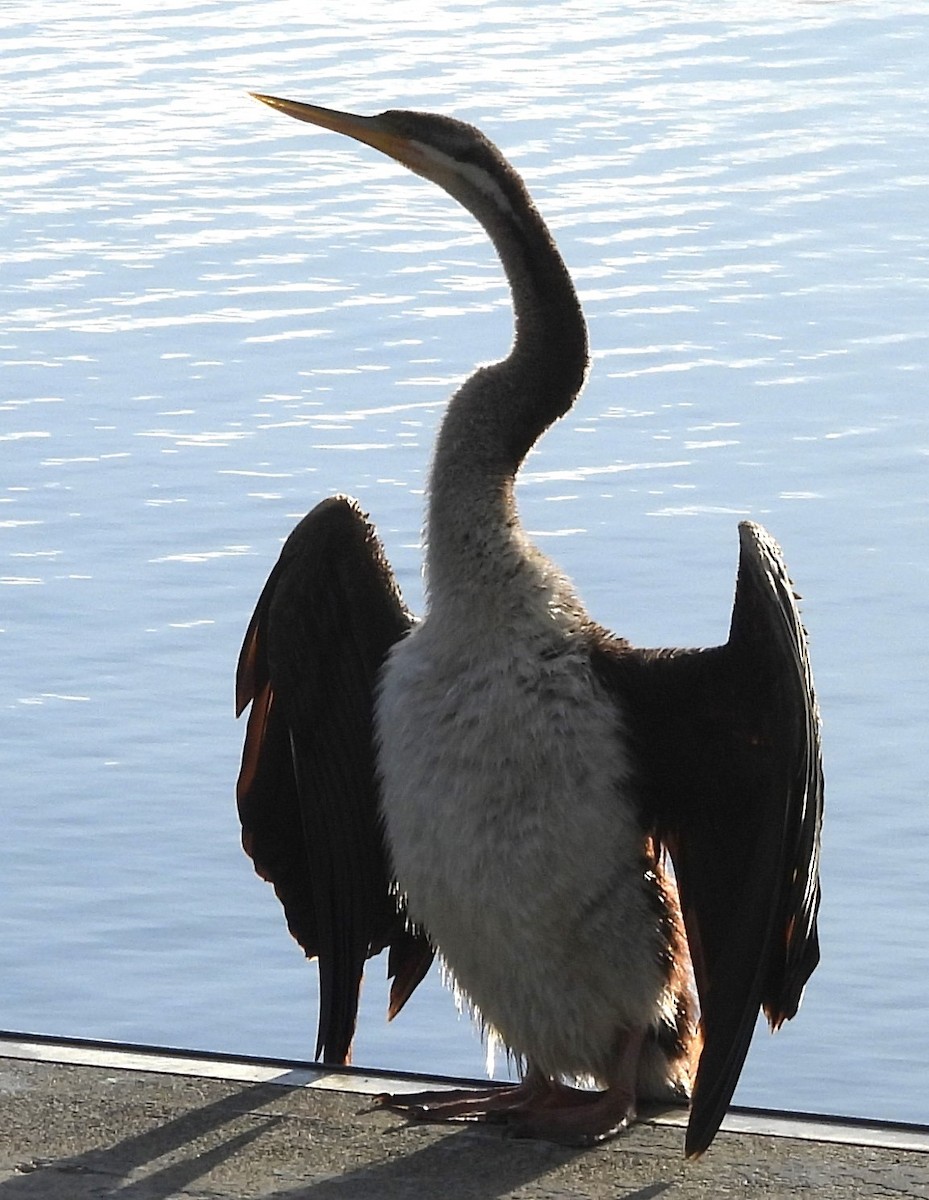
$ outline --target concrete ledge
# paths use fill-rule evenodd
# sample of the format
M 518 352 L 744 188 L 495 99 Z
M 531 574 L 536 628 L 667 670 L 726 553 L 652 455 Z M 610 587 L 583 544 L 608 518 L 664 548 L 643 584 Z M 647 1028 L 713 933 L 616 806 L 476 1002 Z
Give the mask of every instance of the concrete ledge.
M 509 1138 L 491 1127 L 411 1124 L 392 1114 L 367 1108 L 364 1097 L 376 1092 L 410 1090 L 465 1081 L 366 1071 L 334 1071 L 314 1065 L 0 1033 L 0 1200 L 87 1200 L 110 1196 L 146 1200 L 210 1196 L 281 1200 L 409 1197 L 472 1200 L 511 1197 L 521 1200 L 648 1200 L 660 1196 L 670 1200 L 728 1196 L 837 1198 L 895 1196 L 929 1197 L 929 1128 L 732 1109 L 712 1149 L 696 1164 L 682 1160 L 682 1111 L 657 1114 L 605 1147 L 583 1151 Z

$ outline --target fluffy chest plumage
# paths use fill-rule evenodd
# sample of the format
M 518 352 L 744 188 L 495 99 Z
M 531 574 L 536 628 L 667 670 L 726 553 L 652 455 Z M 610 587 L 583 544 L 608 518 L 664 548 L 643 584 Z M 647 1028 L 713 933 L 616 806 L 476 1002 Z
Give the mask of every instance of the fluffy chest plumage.
M 517 629 L 447 628 L 429 618 L 394 651 L 385 670 L 377 710 L 382 804 L 389 851 L 410 915 L 435 941 L 461 993 L 507 1046 L 554 1073 L 597 1074 L 619 1029 L 647 1023 L 661 984 L 657 924 L 644 887 L 643 838 L 632 796 L 620 713 L 593 676 L 583 636 L 549 611 L 538 622 L 523 616 Z
M 433 877 L 445 890 L 457 874 L 468 889 L 509 883 L 517 870 L 551 880 L 549 858 L 588 846 L 604 819 L 615 817 L 616 793 L 625 772 L 617 711 L 595 685 L 583 644 L 554 627 L 514 632 L 456 631 L 454 639 L 428 619 L 393 653 L 384 675 L 378 708 L 379 760 L 385 821 L 400 882 L 418 908 Z
M 378 754 L 384 821 L 395 870 L 412 915 L 435 937 L 455 972 L 454 947 L 487 923 L 480 936 L 531 938 L 532 930 L 568 919 L 578 904 L 608 888 L 618 862 L 641 854 L 641 836 L 627 795 L 627 766 L 619 712 L 594 679 L 584 638 L 567 617 L 548 605 L 509 621 L 442 621 L 431 614 L 392 654 L 383 675 L 377 710 Z

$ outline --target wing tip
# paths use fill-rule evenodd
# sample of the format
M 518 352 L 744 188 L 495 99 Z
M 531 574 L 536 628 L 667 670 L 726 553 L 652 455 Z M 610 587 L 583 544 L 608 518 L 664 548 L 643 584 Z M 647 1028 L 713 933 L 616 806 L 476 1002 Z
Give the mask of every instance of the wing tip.
M 783 553 L 779 544 L 772 534 L 760 523 L 746 519 L 739 522 L 738 527 L 740 546 L 742 552 L 753 552 L 757 554 L 763 554 L 773 557 L 781 563 L 783 559 Z
M 684 1154 L 686 1161 L 698 1161 L 712 1144 L 718 1132 L 726 1111 L 725 1105 L 722 1112 L 707 1114 L 692 1108 L 685 1135 Z
M 724 1089 L 715 1088 L 708 1101 L 704 1103 L 696 1092 L 692 1102 L 690 1115 L 685 1136 L 684 1156 L 687 1160 L 696 1161 L 708 1150 L 714 1141 L 727 1114 L 731 1095 L 734 1090 L 735 1081 L 732 1086 Z

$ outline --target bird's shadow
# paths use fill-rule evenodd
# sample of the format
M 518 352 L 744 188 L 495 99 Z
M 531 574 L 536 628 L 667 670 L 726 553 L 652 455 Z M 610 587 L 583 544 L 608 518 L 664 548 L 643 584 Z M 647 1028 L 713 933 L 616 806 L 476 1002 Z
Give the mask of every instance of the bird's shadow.
M 107 1179 L 107 1192 L 118 1189 L 121 1200 L 131 1200 L 135 1195 L 150 1200 L 166 1200 L 240 1151 L 286 1117 L 272 1113 L 260 1119 L 254 1111 L 282 1097 L 281 1087 L 275 1084 L 257 1084 L 198 1107 L 133 1136 L 115 1141 L 112 1145 L 65 1157 L 34 1160 L 17 1165 L 17 1174 L 0 1183 L 1 1200 L 26 1200 L 60 1193 L 50 1189 L 51 1178 L 70 1177 L 74 1187 L 67 1189 L 74 1198 L 99 1195 L 100 1177 Z M 223 1138 L 205 1150 L 193 1144 L 236 1120 L 252 1116 L 255 1122 L 250 1129 Z M 133 1174 L 167 1156 L 177 1159 L 133 1182 L 126 1182 Z M 191 1154 L 177 1158 L 186 1145 L 191 1148 Z
M 75 1200 L 113 1194 L 125 1200 L 170 1200 L 238 1154 L 290 1116 L 282 1112 L 262 1114 L 259 1110 L 286 1096 L 279 1083 L 244 1086 L 232 1094 L 197 1107 L 140 1133 L 100 1148 L 67 1157 L 34 1160 L 17 1166 L 17 1174 L 0 1182 L 0 1200 L 39 1200 L 51 1194 L 67 1194 Z M 349 1169 L 331 1177 L 296 1183 L 264 1193 L 265 1200 L 344 1200 L 345 1195 L 441 1195 L 444 1200 L 493 1200 L 551 1172 L 583 1151 L 536 1142 L 518 1142 L 502 1138 L 497 1130 L 470 1127 L 450 1130 L 438 1139 L 382 1161 Z M 614 1200 L 653 1200 L 673 1185 L 660 1180 L 634 1191 L 615 1195 Z M 251 1127 L 231 1133 L 223 1127 L 246 1119 Z M 398 1126 L 394 1132 L 399 1137 L 406 1127 Z M 302 1162 L 312 1170 L 309 1155 Z M 171 1159 L 158 1167 L 161 1158 Z

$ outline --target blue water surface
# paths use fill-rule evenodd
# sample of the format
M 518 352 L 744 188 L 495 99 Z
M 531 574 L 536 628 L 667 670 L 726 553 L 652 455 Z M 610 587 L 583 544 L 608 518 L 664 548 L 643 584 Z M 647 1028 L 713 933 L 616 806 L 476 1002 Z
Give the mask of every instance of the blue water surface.
M 421 607 L 420 538 L 425 470 L 445 398 L 476 363 L 504 353 L 511 337 L 508 291 L 485 235 L 446 196 L 371 151 L 281 117 L 246 97 L 251 88 L 367 113 L 398 106 L 446 111 L 482 125 L 524 174 L 576 277 L 591 327 L 594 367 L 583 399 L 529 458 L 518 490 L 523 517 L 542 547 L 567 567 L 596 618 L 640 644 L 710 644 L 726 638 L 740 518 L 760 519 L 780 540 L 803 598 L 824 718 L 829 811 L 824 846 L 823 959 L 796 1023 L 754 1047 L 736 1098 L 745 1103 L 925 1121 L 924 1079 L 929 1065 L 929 828 L 924 747 L 929 712 L 927 320 L 929 16 L 921 4 L 630 3 L 367 5 L 122 0 L 43 6 L 25 0 L 0 27 L 2 230 L 0 246 L 0 779 L 5 849 L 0 911 L 0 1025 L 21 1030 L 308 1058 L 315 1038 L 315 974 L 288 938 L 276 901 L 240 851 L 232 791 L 243 730 L 232 719 L 232 676 L 241 636 L 264 579 L 292 523 L 325 494 L 349 490 L 371 510 L 410 604 Z M 435 973 L 389 1029 L 380 963 L 366 984 L 357 1063 L 481 1075 L 485 1051 Z

